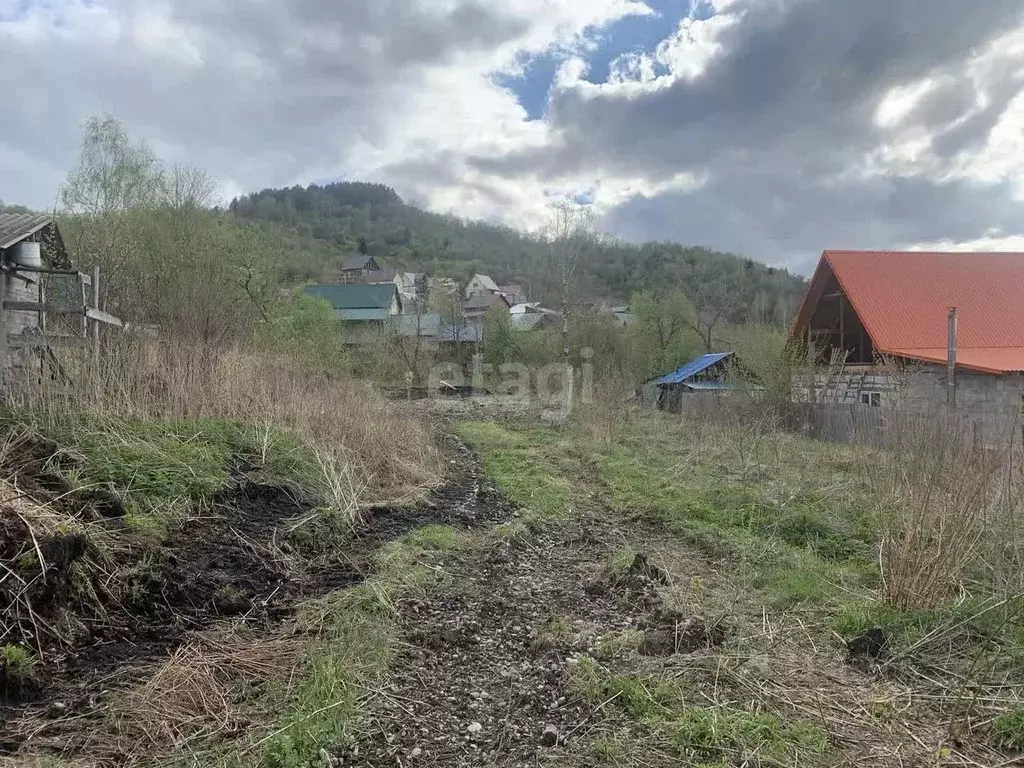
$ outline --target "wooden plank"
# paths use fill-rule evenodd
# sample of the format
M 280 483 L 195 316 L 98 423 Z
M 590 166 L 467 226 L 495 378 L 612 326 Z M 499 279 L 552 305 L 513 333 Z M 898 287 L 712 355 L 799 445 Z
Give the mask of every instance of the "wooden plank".
M 84 315 L 86 311 L 84 306 L 71 307 L 54 305 L 47 302 L 4 301 L 2 306 L 3 310 L 18 311 L 40 312 L 73 315 Z
M 92 345 L 90 339 L 71 335 L 50 335 L 34 334 L 30 335 L 20 334 L 7 334 L 8 346 L 14 348 L 31 348 L 64 347 L 68 348 L 79 347 L 88 347 Z
M 86 312 L 88 318 L 92 320 L 119 327 L 124 327 L 123 321 L 115 316 L 112 315 L 101 310 L 88 308 Z
M 0 270 L 8 273 L 14 278 L 19 280 L 26 285 L 34 285 L 37 281 L 30 278 L 21 272 L 17 270 L 12 266 L 8 264 L 0 264 Z

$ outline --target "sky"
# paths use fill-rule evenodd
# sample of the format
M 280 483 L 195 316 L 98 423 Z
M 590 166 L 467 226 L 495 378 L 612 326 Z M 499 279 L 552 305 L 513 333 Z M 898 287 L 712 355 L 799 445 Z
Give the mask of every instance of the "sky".
M 78 154 L 81 123 L 92 114 L 111 112 L 167 162 L 200 165 L 219 180 L 222 200 L 263 188 L 351 178 L 391 184 L 410 204 L 533 230 L 543 225 L 552 202 L 568 196 L 594 205 L 601 229 L 632 241 L 669 240 L 721 249 L 807 274 L 824 248 L 1024 250 L 1024 0 L 589 0 L 0 0 L 0 59 L 4 96 L 0 119 L 0 200 L 48 209 Z

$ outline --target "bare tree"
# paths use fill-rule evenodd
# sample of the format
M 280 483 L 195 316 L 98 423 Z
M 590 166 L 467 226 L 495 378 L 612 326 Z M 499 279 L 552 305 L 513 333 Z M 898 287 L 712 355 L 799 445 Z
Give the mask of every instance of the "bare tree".
M 418 273 L 415 282 L 415 295 L 411 301 L 412 316 L 416 319 L 412 327 L 412 341 L 409 340 L 404 327 L 393 328 L 395 348 L 405 364 L 411 387 L 421 387 L 424 383 L 424 363 L 429 361 L 424 346 L 424 317 L 429 314 L 430 302 L 429 281 L 424 273 Z M 436 332 L 441 333 L 440 325 Z
M 572 409 L 574 384 L 570 345 L 570 323 L 578 298 L 579 277 L 587 251 L 595 242 L 593 210 L 564 198 L 553 205 L 546 233 L 550 251 L 550 264 L 558 276 L 560 297 L 562 354 L 565 373 L 564 389 L 566 393 L 565 412 L 567 417 Z

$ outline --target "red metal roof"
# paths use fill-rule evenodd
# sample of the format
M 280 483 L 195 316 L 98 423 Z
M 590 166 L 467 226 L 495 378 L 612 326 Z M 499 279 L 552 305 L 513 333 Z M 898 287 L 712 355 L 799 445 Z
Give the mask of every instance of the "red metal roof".
M 958 308 L 957 364 L 963 367 L 993 373 L 1024 371 L 1024 253 L 837 251 L 824 251 L 807 297 L 815 296 L 814 285 L 826 279 L 829 268 L 834 274 L 879 352 L 945 364 L 947 355 L 947 320 L 950 307 Z

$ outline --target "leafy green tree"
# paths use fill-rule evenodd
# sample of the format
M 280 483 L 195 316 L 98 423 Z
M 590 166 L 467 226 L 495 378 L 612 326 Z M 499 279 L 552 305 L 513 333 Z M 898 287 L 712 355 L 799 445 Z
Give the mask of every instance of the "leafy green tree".
M 211 209 L 217 183 L 201 169 L 180 165 L 165 167 L 144 143 L 134 141 L 115 117 L 107 115 L 90 119 L 84 124 L 82 150 L 78 166 L 71 172 L 61 192 L 60 221 L 74 266 L 83 271 L 98 263 L 101 269 L 101 306 L 131 322 L 159 325 L 161 334 L 192 338 L 215 344 L 251 339 L 257 326 L 270 321 L 270 308 L 281 292 L 274 244 L 261 227 Z
M 630 309 L 635 321 L 629 330 L 634 359 L 633 369 L 640 380 L 645 380 L 657 374 L 673 370 L 698 354 L 701 348 L 701 340 L 695 330 L 697 320 L 695 310 L 686 295 L 680 291 L 676 291 L 658 299 L 647 293 L 636 293 L 630 300 Z
M 325 368 L 342 370 L 346 368 L 347 361 L 344 355 L 338 319 L 328 301 L 299 294 L 278 303 L 269 310 L 269 322 L 262 327 L 261 338 L 272 345 Z

